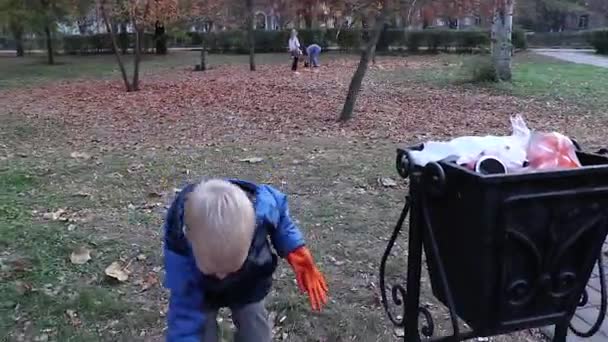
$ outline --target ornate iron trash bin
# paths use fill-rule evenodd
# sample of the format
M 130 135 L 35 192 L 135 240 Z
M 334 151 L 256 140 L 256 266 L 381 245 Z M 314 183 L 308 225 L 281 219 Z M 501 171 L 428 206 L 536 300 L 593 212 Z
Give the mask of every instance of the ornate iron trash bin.
M 603 305 L 596 323 L 589 332 L 574 331 L 578 336 L 589 337 L 596 333 L 606 313 L 606 295 L 601 256 L 602 245 L 608 233 L 608 157 L 595 153 L 576 152 L 584 167 L 576 169 L 504 175 L 481 175 L 458 165 L 448 159 L 421 167 L 412 165 L 410 151 L 423 149 L 419 147 L 397 150 L 397 168 L 400 175 L 411 180 L 405 206 L 381 262 L 380 285 L 383 303 L 391 322 L 405 328 L 405 341 L 412 342 L 420 341 L 419 316 L 424 317 L 426 325 L 422 328 L 422 335 L 431 338 L 435 332 L 432 314 L 420 305 L 420 283 L 423 248 L 434 296 L 450 311 L 453 335 L 433 339 L 437 341 L 460 341 L 474 337 L 499 335 L 530 328 L 552 325 L 556 326 L 554 341 L 565 341 L 569 323 L 578 306 L 585 306 L 587 299 L 585 288 L 596 261 L 599 266 Z M 389 309 L 385 273 L 386 263 L 408 213 L 410 217 L 408 248 L 407 289 L 395 284 L 391 290 L 392 301 L 403 308 L 402 318 L 394 317 Z M 472 328 L 461 333 L 458 321 L 459 317 Z

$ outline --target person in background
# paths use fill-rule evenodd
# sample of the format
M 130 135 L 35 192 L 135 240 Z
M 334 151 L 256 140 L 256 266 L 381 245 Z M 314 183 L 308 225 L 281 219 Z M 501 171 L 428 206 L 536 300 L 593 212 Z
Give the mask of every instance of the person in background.
M 289 51 L 291 55 L 293 60 L 292 65 L 292 71 L 296 73 L 297 75 L 297 68 L 300 55 L 302 54 L 301 47 L 298 37 L 298 33 L 294 28 L 291 32 L 291 35 L 289 41 Z
M 301 43 L 300 49 L 303 57 L 304 59 L 304 65 L 306 69 L 308 66 L 308 52 L 305 44 Z
M 319 59 L 320 54 L 322 50 L 322 48 L 317 44 L 310 44 L 306 49 L 307 62 L 306 64 L 312 67 L 316 68 L 320 66 Z

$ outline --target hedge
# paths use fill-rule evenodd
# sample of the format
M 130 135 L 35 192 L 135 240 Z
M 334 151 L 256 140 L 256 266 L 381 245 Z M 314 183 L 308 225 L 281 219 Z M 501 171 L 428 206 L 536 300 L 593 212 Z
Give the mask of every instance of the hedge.
M 95 34 L 85 36 L 75 35 L 63 36 L 63 49 L 66 54 L 94 54 L 113 53 L 113 47 L 110 35 L 108 34 Z M 133 49 L 135 45 L 135 35 L 131 33 L 132 34 L 117 34 L 117 44 L 121 50 Z M 152 52 L 155 46 L 154 41 L 154 35 L 151 33 L 146 33 L 143 35 L 142 46 L 142 51 L 147 53 Z
M 588 39 L 591 44 L 599 54 L 608 54 L 608 29 L 600 29 L 592 31 L 588 35 Z
M 588 40 L 588 31 L 577 31 L 575 32 L 538 32 L 527 35 L 526 39 L 529 45 L 533 47 L 558 47 L 581 48 L 585 48 L 590 47 L 590 43 Z
M 490 33 L 486 30 L 463 30 L 433 29 L 410 31 L 399 29 L 386 29 L 382 32 L 377 48 L 378 52 L 388 51 L 390 47 L 400 48 L 405 47 L 413 53 L 425 48 L 430 52 L 435 53 L 440 50 L 449 51 L 470 52 L 477 48 L 488 46 L 490 42 Z M 203 42 L 205 47 L 211 52 L 218 53 L 248 53 L 247 33 L 243 31 L 220 31 L 207 33 L 167 34 L 168 45 L 179 43 L 192 47 L 200 47 Z M 328 30 L 299 30 L 299 36 L 300 42 L 305 45 L 315 43 L 324 48 L 331 47 L 337 47 L 343 51 L 359 51 L 363 43 L 364 37 L 369 37 L 370 33 L 359 29 L 351 29 L 341 30 L 332 29 Z M 106 33 L 87 36 L 64 36 L 64 48 L 67 53 L 77 54 L 98 53 L 112 53 L 112 46 L 110 38 Z M 287 51 L 289 31 L 265 31 L 261 30 L 255 32 L 256 46 L 256 52 L 283 52 Z M 515 31 L 513 37 L 513 43 L 516 48 L 526 48 L 526 37 L 524 31 Z M 134 44 L 134 35 L 117 36 L 120 48 L 132 48 Z M 154 48 L 154 36 L 150 33 L 145 33 L 143 42 L 144 50 L 149 51 Z

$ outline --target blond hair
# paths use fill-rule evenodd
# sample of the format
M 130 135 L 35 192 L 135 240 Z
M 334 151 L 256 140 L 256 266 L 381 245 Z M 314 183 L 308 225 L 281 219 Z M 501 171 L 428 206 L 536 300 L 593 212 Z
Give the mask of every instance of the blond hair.
M 184 222 L 186 229 L 186 235 L 192 246 L 198 268 L 204 273 L 222 278 L 231 273 L 239 270 L 245 261 L 252 241 L 255 228 L 255 215 L 253 204 L 244 191 L 238 186 L 227 181 L 214 179 L 200 182 L 188 196 L 185 204 L 184 215 Z

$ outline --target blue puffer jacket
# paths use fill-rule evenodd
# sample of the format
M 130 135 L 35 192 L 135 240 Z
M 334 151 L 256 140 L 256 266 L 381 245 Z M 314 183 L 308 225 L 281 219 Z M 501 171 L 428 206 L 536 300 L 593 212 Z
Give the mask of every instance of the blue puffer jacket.
M 186 195 L 193 190 L 194 185 L 188 185 L 178 194 L 168 211 L 164 227 L 164 255 L 166 275 L 164 284 L 170 291 L 170 297 L 168 317 L 167 342 L 199 342 L 205 322 L 204 307 L 214 308 L 226 306 L 232 308 L 262 300 L 269 293 L 272 282 L 272 274 L 276 267 L 277 259 L 268 242 L 268 236 L 279 256 L 284 257 L 299 247 L 304 245 L 302 234 L 290 217 L 286 196 L 271 186 L 256 184 L 240 180 L 229 180 L 239 186 L 253 198 L 256 215 L 256 229 L 247 260 L 239 271 L 222 280 L 202 274 L 197 268 L 190 245 L 183 233 L 183 214 Z

